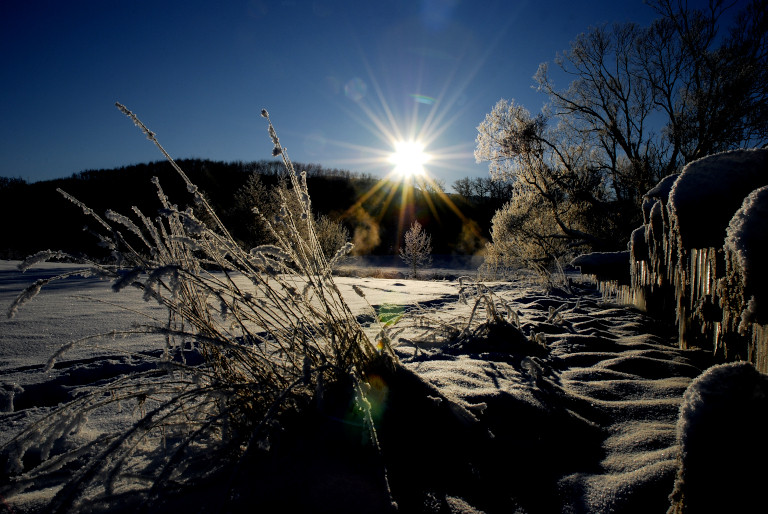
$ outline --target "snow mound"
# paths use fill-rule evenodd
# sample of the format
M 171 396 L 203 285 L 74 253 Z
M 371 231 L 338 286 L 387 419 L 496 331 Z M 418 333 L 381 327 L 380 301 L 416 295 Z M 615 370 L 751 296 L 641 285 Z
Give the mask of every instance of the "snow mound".
M 723 152 L 702 158 L 686 165 L 675 182 L 670 192 L 667 204 L 672 224 L 672 230 L 676 233 L 679 246 L 686 249 L 695 248 L 721 247 L 725 238 L 728 223 L 747 195 L 752 191 L 768 183 L 768 149 L 751 149 Z
M 654 205 L 658 203 L 666 204 L 670 192 L 679 175 L 678 173 L 668 175 L 664 178 L 655 186 L 644 195 L 643 204 L 644 224 L 649 224 L 650 212 Z
M 749 363 L 731 363 L 712 367 L 693 382 L 684 394 L 677 429 L 680 466 L 672 496 L 673 506 L 672 512 L 751 512 L 763 502 L 766 472 L 765 467 L 768 457 L 768 441 L 764 436 L 768 428 L 768 377 L 758 372 Z
M 630 283 L 629 265 L 630 259 L 630 254 L 627 250 L 620 252 L 595 252 L 581 255 L 572 260 L 570 264 L 575 267 L 580 268 L 582 274 L 594 276 L 599 282 L 609 281 L 625 285 Z
M 764 325 L 768 323 L 768 277 L 768 230 L 768 185 L 754 191 L 747 196 L 741 207 L 732 218 L 728 227 L 725 245 L 726 256 L 733 271 L 740 275 L 738 281 L 743 287 L 743 296 L 750 304 L 750 312 L 744 320 Z
M 323 410 L 309 410 L 275 433 L 269 444 L 231 484 L 231 474 L 210 471 L 227 467 L 204 445 L 199 448 L 200 459 L 185 463 L 184 474 L 199 478 L 193 488 L 160 491 L 157 506 L 164 511 L 215 509 L 228 501 L 230 506 L 280 511 L 391 512 L 390 492 L 403 512 L 593 512 L 616 513 L 665 511 L 675 482 L 678 448 L 675 433 L 683 392 L 711 361 L 703 352 L 678 350 L 670 333 L 656 332 L 650 319 L 636 310 L 606 306 L 596 290 L 574 284 L 574 294 L 544 292 L 520 282 L 488 284 L 499 304 L 506 304 L 505 317 L 440 341 L 419 338 L 423 325 L 406 326 L 396 350 L 403 366 L 398 372 L 368 377 L 381 454 L 374 449 L 351 404 L 328 392 Z M 87 388 L 109 379 L 118 368 L 130 374 L 157 361 L 158 357 L 139 340 L 118 341 L 121 350 L 59 362 L 49 374 L 41 374 L 32 354 L 23 354 L 26 363 L 0 369 L 0 383 L 18 383 L 20 389 L 5 388 L 9 412 L 0 413 L 0 436 L 5 440 L 56 407 L 33 395 L 32 390 L 77 392 L 74 381 Z M 359 298 L 352 286 L 363 289 L 367 299 L 377 305 L 400 303 L 404 310 L 437 316 L 454 326 L 473 312 L 473 303 L 463 302 L 457 284 L 348 278 L 339 287 L 351 298 Z M 0 484 L 0 492 L 15 512 L 40 512 L 57 493 L 66 477 L 56 476 L 44 483 L 29 477 L 23 491 Z M 116 409 L 89 418 L 77 437 L 89 438 L 126 429 L 136 414 L 127 403 L 122 413 Z M 95 512 L 134 512 L 145 498 L 136 491 L 120 489 L 118 495 L 89 496 L 88 508 Z M 48 327 L 57 323 L 52 311 L 38 312 L 34 320 L 26 316 L 6 321 L 7 335 L 18 334 L 26 322 Z M 129 459 L 126 466 L 148 454 L 142 451 Z M 66 298 L 69 292 L 64 288 L 50 296 Z M 231 485 L 238 494 L 226 500 Z M 422 308 L 412 311 L 416 299 Z

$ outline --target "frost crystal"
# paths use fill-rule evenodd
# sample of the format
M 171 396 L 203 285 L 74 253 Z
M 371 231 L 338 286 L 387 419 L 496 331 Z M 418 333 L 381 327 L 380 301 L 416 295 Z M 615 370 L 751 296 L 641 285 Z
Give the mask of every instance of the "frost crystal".
M 23 290 L 11 304 L 7 312 L 7 318 L 13 318 L 17 313 L 19 308 L 24 304 L 36 296 L 40 291 L 43 285 L 47 284 L 49 280 L 47 279 L 40 279 L 30 286 Z
M 55 251 L 49 250 L 45 250 L 36 253 L 28 257 L 22 262 L 18 265 L 18 269 L 23 272 L 37 264 L 41 262 L 45 262 L 53 258 L 64 258 L 68 256 L 62 252 Z

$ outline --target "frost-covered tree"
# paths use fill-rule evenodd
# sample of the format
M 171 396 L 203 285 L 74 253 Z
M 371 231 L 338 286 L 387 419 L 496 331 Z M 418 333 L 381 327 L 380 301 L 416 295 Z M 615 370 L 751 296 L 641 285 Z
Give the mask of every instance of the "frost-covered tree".
M 343 224 L 327 215 L 317 214 L 315 217 L 315 233 L 324 255 L 329 260 L 333 258 L 341 248 L 345 246 L 350 240 L 350 236 L 349 232 Z
M 281 212 L 299 213 L 301 209 L 299 197 L 292 191 L 292 187 L 283 176 L 272 188 L 265 184 L 261 174 L 254 172 L 236 194 L 233 208 L 236 212 L 246 217 L 243 243 L 249 249 L 259 244 L 273 243 L 280 237 L 285 237 L 289 230 L 294 230 L 281 223 L 271 223 L 277 217 L 281 217 Z M 326 214 L 316 213 L 311 220 L 315 235 L 325 257 L 330 260 L 350 239 L 349 232 L 341 222 Z M 307 242 L 309 237 L 309 219 L 298 215 L 294 221 L 296 230 Z M 271 224 L 271 231 L 267 223 Z
M 416 277 L 419 269 L 430 266 L 432 262 L 432 254 L 431 236 L 424 231 L 422 226 L 418 221 L 414 221 L 405 235 L 405 242 L 404 247 L 400 249 L 400 256 L 410 269 L 412 276 Z
M 513 102 L 501 99 L 478 128 L 476 161 L 488 161 L 492 177 L 517 183 L 515 194 L 535 195 L 530 201 L 540 207 L 542 227 L 556 226 L 557 231 L 542 230 L 536 234 L 547 238 L 551 247 L 559 240 L 596 250 L 620 249 L 639 223 L 643 194 L 682 165 L 707 154 L 743 146 L 760 146 L 768 142 L 768 0 L 752 0 L 735 18 L 729 33 L 719 34 L 719 23 L 733 4 L 711 0 L 707 9 L 688 9 L 685 2 L 673 0 L 653 0 L 650 5 L 662 16 L 646 29 L 630 23 L 592 28 L 574 39 L 569 50 L 555 60 L 557 74 L 551 74 L 548 65 L 542 63 L 534 79 L 550 102 L 541 114 L 535 116 Z M 570 85 L 564 90 L 555 85 L 555 76 L 571 77 Z
M 307 242 L 309 238 L 309 225 L 311 224 L 315 236 L 326 259 L 332 259 L 336 254 L 350 239 L 349 232 L 341 222 L 327 215 L 319 213 L 310 218 L 298 217 L 294 221 L 296 230 Z M 299 197 L 292 191 L 292 187 L 285 180 L 281 180 L 271 189 L 266 206 L 260 210 L 266 214 L 268 218 L 281 217 L 281 212 L 300 212 Z M 288 228 L 278 223 L 273 223 L 271 227 L 279 233 L 285 232 Z
M 477 147 L 475 154 L 478 161 L 488 161 L 492 178 L 512 182 L 512 198 L 505 208 L 507 214 L 517 211 L 514 222 L 504 222 L 505 230 L 495 230 L 494 243 L 499 243 L 498 236 L 503 233 L 507 237 L 517 230 L 514 239 L 535 238 L 539 249 L 550 247 L 544 254 L 550 257 L 558 257 L 559 251 L 553 254 L 550 250 L 570 242 L 571 246 L 605 247 L 617 235 L 616 218 L 605 214 L 618 210 L 615 196 L 611 195 L 603 174 L 604 170 L 593 161 L 592 149 L 584 134 L 563 122 L 553 126 L 550 119 L 543 114 L 534 117 L 523 107 L 507 100 L 500 100 L 478 128 Z M 528 252 L 526 259 L 538 260 L 545 256 L 536 251 L 534 256 Z
M 558 236 L 561 232 L 553 217 L 547 215 L 549 208 L 540 196 L 521 191 L 514 195 L 502 208 L 497 211 L 492 220 L 491 235 L 493 242 L 486 245 L 485 270 L 495 276 L 503 276 L 507 271 L 518 269 L 522 267 L 535 270 L 545 277 L 549 275 L 548 265 L 568 252 L 567 239 Z

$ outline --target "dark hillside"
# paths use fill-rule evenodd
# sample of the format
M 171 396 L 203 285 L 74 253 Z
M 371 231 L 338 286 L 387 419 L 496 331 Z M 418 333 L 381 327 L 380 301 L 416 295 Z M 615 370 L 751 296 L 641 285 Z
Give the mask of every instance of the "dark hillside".
M 96 223 L 83 214 L 81 209 L 61 196 L 55 189 L 60 188 L 86 204 L 101 216 L 109 209 L 131 217 L 134 205 L 150 218 L 157 215 L 160 204 L 151 177 L 158 177 L 165 195 L 182 209 L 194 202 L 182 180 L 167 162 L 159 161 L 107 170 L 88 170 L 60 179 L 31 183 L 16 179 L 3 179 L 0 183 L 0 214 L 4 221 L 0 234 L 0 258 L 18 259 L 44 249 L 107 256 L 106 250 L 98 248 L 96 238 L 83 227 L 95 228 Z M 360 254 L 393 255 L 397 253 L 405 232 L 414 220 L 418 220 L 432 236 L 434 254 L 473 254 L 481 250 L 488 237 L 490 221 L 498 202 L 491 198 L 469 197 L 423 190 L 406 183 L 381 180 L 371 176 L 335 169 L 327 169 L 315 164 L 296 164 L 297 170 L 305 170 L 314 210 L 341 221 L 348 229 Z M 177 161 L 190 178 L 205 194 L 224 223 L 238 240 L 251 245 L 249 226 L 254 220 L 250 207 L 234 200 L 252 174 L 258 174 L 262 184 L 268 188 L 278 183 L 283 166 L 279 161 L 227 162 L 194 159 Z

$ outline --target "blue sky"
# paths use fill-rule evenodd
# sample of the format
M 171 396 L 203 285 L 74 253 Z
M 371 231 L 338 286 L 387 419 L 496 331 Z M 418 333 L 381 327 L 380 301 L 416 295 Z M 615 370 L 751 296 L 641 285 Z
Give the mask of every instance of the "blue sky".
M 646 25 L 656 14 L 640 0 L 551 1 L 481 0 L 305 0 L 166 1 L 158 0 L 0 0 L 0 175 L 33 181 L 62 177 L 87 169 L 108 168 L 162 159 L 161 155 L 113 105 L 118 100 L 136 113 L 153 130 L 172 157 L 251 161 L 271 158 L 271 145 L 259 110 L 268 109 L 284 146 L 293 160 L 383 175 L 392 167 L 386 160 L 394 136 L 422 138 L 434 158 L 426 168 L 449 186 L 460 177 L 487 175 L 487 165 L 475 163 L 473 155 L 476 127 L 500 98 L 514 99 L 536 113 L 545 99 L 531 88 L 538 63 L 552 61 L 577 34 L 604 22 L 631 21 Z

